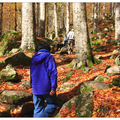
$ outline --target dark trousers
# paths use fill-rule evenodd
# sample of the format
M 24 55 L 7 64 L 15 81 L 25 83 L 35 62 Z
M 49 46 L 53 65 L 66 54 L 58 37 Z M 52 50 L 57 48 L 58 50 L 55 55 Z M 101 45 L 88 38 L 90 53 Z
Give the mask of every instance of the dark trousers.
M 60 51 L 63 46 L 63 44 L 57 44 L 57 47 L 56 52 L 60 47 Z
M 68 54 L 72 54 L 73 50 L 74 40 L 69 39 L 68 42 Z
M 52 117 L 54 114 L 56 110 L 56 109 L 59 105 L 56 95 L 55 93 L 53 96 L 48 95 L 50 94 L 42 95 L 35 95 L 33 94 L 34 108 L 34 115 L 32 116 L 37 117 Z M 46 99 L 47 106 L 45 108 L 44 103 Z

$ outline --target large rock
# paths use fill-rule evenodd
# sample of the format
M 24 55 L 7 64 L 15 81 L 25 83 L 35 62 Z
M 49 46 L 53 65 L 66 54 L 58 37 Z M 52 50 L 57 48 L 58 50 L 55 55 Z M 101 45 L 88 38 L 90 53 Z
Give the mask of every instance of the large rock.
M 12 80 L 16 81 L 19 80 L 19 77 L 17 73 L 13 67 L 9 64 L 5 67 L 5 68 L 1 70 L 0 75 L 1 79 L 4 81 L 12 81 L 10 80 L 14 81 Z
M 12 49 L 13 48 L 19 48 L 20 47 L 20 43 L 16 42 L 20 40 L 21 40 L 21 33 L 17 31 L 6 31 L 8 32 L 4 33 L 0 39 L 0 40 L 2 44 L 0 48 L 0 56 L 2 56 L 9 53 Z
M 120 74 L 120 66 L 114 66 L 110 67 L 106 70 L 107 74 L 111 74 L 118 75 Z
M 70 110 L 72 105 L 75 105 L 76 116 L 81 117 L 91 117 L 92 115 L 93 107 L 92 109 L 92 104 L 93 100 L 89 97 L 89 94 L 81 94 L 79 95 L 78 95 L 69 100 L 68 102 L 64 103 L 58 114 L 57 113 L 56 117 L 61 116 L 61 110 L 65 110 L 66 107 L 70 108 L 68 109 Z
M 18 86 L 22 88 L 24 89 L 28 89 L 32 87 L 31 86 L 30 81 L 26 81 L 23 79 L 21 80 L 22 82 L 23 83 Z
M 0 101 L 4 103 L 11 104 L 23 104 L 24 102 L 32 100 L 32 94 L 30 93 L 25 92 L 21 91 L 13 91 L 6 90 L 2 91 L 2 93 L 0 95 Z
M 3 61 L 0 62 L 0 66 L 1 65 L 7 66 L 5 65 L 10 64 L 13 66 L 19 65 L 26 66 L 30 66 L 30 65 L 32 58 L 29 57 L 24 54 L 25 53 L 21 51 L 13 55 L 8 58 L 7 58 Z
M 95 81 L 106 81 L 107 79 L 111 79 L 107 76 L 98 75 L 94 80 Z
M 61 48 L 60 53 L 61 54 L 68 54 L 68 48 L 69 47 L 65 46 Z

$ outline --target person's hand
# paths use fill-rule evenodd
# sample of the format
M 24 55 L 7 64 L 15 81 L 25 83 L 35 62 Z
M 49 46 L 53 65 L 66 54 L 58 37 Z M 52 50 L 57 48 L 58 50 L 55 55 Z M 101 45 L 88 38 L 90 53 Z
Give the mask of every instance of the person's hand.
M 51 90 L 49 94 L 52 96 L 54 95 L 56 91 L 55 90 Z

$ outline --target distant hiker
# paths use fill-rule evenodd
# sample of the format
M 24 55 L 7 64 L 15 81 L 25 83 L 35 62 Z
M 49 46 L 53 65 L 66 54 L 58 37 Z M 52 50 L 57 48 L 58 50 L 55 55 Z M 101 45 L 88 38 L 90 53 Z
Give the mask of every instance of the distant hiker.
M 60 47 L 60 51 L 63 46 L 62 34 L 61 36 L 60 34 L 57 40 L 57 48 L 56 50 L 57 52 Z
M 63 36 L 64 40 L 64 46 L 67 45 L 67 34 L 66 34 Z
M 68 41 L 68 54 L 72 54 L 73 52 L 74 39 L 74 29 L 73 29 L 68 33 L 67 37 Z
M 31 70 L 30 73 L 31 78 L 30 82 L 32 87 L 33 92 L 34 110 L 34 117 L 52 117 L 54 114 L 59 104 L 56 96 L 57 80 L 57 71 L 54 57 L 50 54 L 50 52 L 51 48 L 50 48 L 49 44 L 43 41 L 39 41 L 35 49 L 36 51 L 35 55 L 32 58 L 30 69 Z M 45 108 L 44 103 L 46 99 L 47 106 Z

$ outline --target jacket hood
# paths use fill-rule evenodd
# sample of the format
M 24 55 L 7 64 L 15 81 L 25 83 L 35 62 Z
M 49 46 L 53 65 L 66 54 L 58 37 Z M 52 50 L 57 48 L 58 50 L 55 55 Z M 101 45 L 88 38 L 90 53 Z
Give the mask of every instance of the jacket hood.
M 51 53 L 43 51 L 40 51 L 36 52 L 36 53 L 32 58 L 32 63 L 38 63 L 38 62 L 46 59 L 50 54 Z

